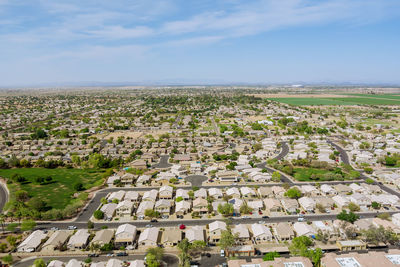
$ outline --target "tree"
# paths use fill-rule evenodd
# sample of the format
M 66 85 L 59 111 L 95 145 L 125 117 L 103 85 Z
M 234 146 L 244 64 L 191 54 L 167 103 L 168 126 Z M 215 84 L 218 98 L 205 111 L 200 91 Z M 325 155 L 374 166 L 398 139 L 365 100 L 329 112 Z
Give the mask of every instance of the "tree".
M 0 243 L 0 252 L 3 253 L 7 250 L 8 246 L 6 243 Z
M 253 210 L 247 203 L 243 203 L 243 204 L 240 208 L 240 213 L 243 214 L 250 214 Z
M 301 191 L 296 187 L 294 187 L 290 188 L 290 189 L 286 191 L 284 195 L 288 197 L 293 199 L 297 199 L 301 197 L 302 195 Z
M 390 220 L 391 217 L 389 213 L 385 212 L 384 213 L 378 214 L 377 217 L 383 220 Z
M 145 259 L 146 257 L 146 266 L 151 267 L 159 267 L 160 265 L 160 264 L 155 255 L 151 253 L 147 253 Z
M 15 196 L 17 201 L 24 202 L 28 200 L 29 198 L 28 192 L 23 190 L 19 190 L 15 192 Z
M 349 210 L 352 212 L 360 211 L 360 207 L 356 204 L 354 202 L 350 202 L 348 205 Z
M 234 210 L 234 208 L 232 204 L 230 203 L 227 203 L 223 204 L 219 204 L 218 207 L 218 212 L 221 214 L 225 217 L 230 216 L 233 214 Z
M 32 220 L 24 220 L 23 222 L 22 220 L 21 227 L 20 226 L 21 230 L 22 231 L 29 231 L 33 230 L 36 226 L 36 222 Z
M 272 174 L 272 181 L 276 182 L 280 182 L 281 180 L 281 175 L 278 171 L 274 171 Z
M 13 258 L 11 254 L 10 254 L 8 255 L 7 255 L 3 257 L 2 256 L 2 260 L 5 264 L 6 263 L 10 264 L 13 263 Z
M 100 210 L 96 210 L 93 215 L 95 219 L 96 218 L 98 220 L 100 220 L 104 218 L 104 212 Z
M 87 223 L 88 230 L 89 229 L 93 229 L 94 228 L 94 224 L 90 219 Z
M 313 262 L 314 266 L 319 267 L 321 263 L 320 262 L 323 255 L 323 252 L 321 248 L 315 248 L 317 249 L 312 249 L 308 250 L 307 257 Z
M 309 248 L 313 245 L 313 241 L 307 236 L 300 236 L 294 238 L 289 248 L 291 255 L 295 256 L 299 256 L 308 257 L 314 264 L 314 266 L 320 266 L 320 260 L 322 257 L 323 253 L 321 249 L 320 248 L 312 249 Z
M 359 219 L 359 216 L 350 211 L 348 214 L 346 210 L 342 210 L 342 212 L 337 215 L 337 219 L 344 221 L 346 221 L 352 223 L 352 224 Z
M 371 226 L 369 229 L 365 230 L 362 231 L 362 235 L 365 241 L 377 245 L 382 242 L 383 243 L 388 244 L 388 243 L 392 245 L 398 243 L 399 239 L 395 233 L 390 228 L 386 229 L 382 226 L 378 227 Z
M 289 252 L 290 250 L 291 255 L 296 256 L 304 256 L 306 253 L 308 249 L 313 243 L 313 241 L 307 236 L 294 237 L 289 247 Z
M 33 264 L 34 267 L 46 267 L 46 264 L 43 259 L 36 259 Z
M 178 202 L 179 202 L 183 201 L 183 197 L 179 196 L 180 197 L 177 197 L 175 201 Z
M 77 191 L 83 191 L 84 189 L 84 187 L 82 183 L 79 182 L 74 185 L 74 189 Z
M 30 199 L 28 203 L 29 207 L 40 212 L 46 210 L 47 206 L 47 203 L 43 200 L 37 197 L 33 197 L 35 198 Z
M 381 206 L 380 203 L 379 203 L 375 201 L 374 200 L 371 204 L 371 207 L 375 209 L 380 209 Z
M 263 261 L 274 261 L 274 259 L 280 257 L 280 254 L 278 252 L 274 251 L 275 252 L 270 252 L 266 253 L 263 257 Z
M 373 179 L 369 178 L 368 178 L 364 181 L 368 184 L 374 184 L 375 181 Z
M 226 249 L 235 245 L 235 237 L 232 232 L 230 228 L 231 227 L 227 227 L 227 229 L 222 231 L 221 233 L 221 237 L 218 244 L 221 248 L 221 249 L 226 250 Z
M 14 248 L 16 245 L 17 240 L 16 236 L 12 235 L 8 235 L 6 239 L 9 244 Z
M 325 207 L 320 203 L 316 203 L 316 209 L 321 213 L 325 213 L 326 211 Z
M 164 249 L 159 247 L 152 247 L 147 249 L 147 253 L 150 254 L 154 255 L 157 261 L 161 261 L 163 257 L 164 253 Z
M 190 262 L 191 258 L 188 253 L 191 246 L 191 245 L 187 238 L 185 238 L 178 243 L 177 247 L 179 248 L 180 252 L 179 256 L 180 260 L 180 266 L 184 267 L 185 266 L 190 266 Z
M 157 218 L 161 215 L 160 214 L 159 212 L 152 209 L 146 209 L 145 212 L 145 216 L 151 218 Z

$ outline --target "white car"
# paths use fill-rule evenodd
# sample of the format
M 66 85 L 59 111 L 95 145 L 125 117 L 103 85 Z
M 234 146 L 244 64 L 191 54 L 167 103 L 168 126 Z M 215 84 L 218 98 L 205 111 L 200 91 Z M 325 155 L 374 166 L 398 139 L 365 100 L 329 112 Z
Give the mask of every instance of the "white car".
M 220 256 L 223 257 L 225 257 L 225 251 L 223 250 L 220 251 Z

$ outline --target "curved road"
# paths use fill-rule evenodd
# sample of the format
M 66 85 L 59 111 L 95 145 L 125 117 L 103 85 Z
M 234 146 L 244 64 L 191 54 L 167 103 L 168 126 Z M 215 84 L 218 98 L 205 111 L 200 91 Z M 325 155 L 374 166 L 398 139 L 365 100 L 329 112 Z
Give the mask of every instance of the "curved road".
M 286 142 L 281 142 L 281 151 L 274 159 L 278 160 L 282 160 L 289 152 L 289 147 Z M 276 170 L 273 169 L 266 166 L 266 162 L 264 162 L 257 165 L 258 168 L 266 169 L 271 173 L 275 172 Z M 292 184 L 294 184 L 292 180 L 285 175 L 286 174 L 281 173 L 281 181 L 285 183 Z
M 400 192 L 389 187 L 381 183 L 380 183 L 370 177 L 366 176 L 362 170 L 359 170 L 361 174 L 360 178 L 364 180 L 365 181 L 366 179 L 370 179 L 374 180 L 374 184 L 380 187 L 381 189 L 382 190 L 394 195 L 398 196 L 400 199 Z M 329 143 L 333 146 L 339 151 L 341 160 L 346 164 L 351 165 L 347 152 L 340 146 L 330 141 L 327 142 Z
M 0 183 L 0 213 L 2 212 L 5 204 L 7 203 L 8 199 L 8 192 L 2 183 Z

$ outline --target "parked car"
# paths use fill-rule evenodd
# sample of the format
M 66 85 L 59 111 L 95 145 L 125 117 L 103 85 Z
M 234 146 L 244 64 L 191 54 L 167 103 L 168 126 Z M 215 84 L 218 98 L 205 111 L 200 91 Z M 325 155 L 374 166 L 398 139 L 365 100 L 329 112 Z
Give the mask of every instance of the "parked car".
M 88 254 L 88 257 L 99 257 L 99 254 L 93 253 L 92 254 Z
M 183 230 L 187 227 L 183 224 L 180 224 L 179 227 L 179 229 Z
M 150 224 L 148 224 L 144 227 L 149 228 L 154 227 Z
M 262 216 L 262 219 L 268 219 L 270 217 L 268 216 Z
M 150 223 L 151 221 L 151 223 L 155 223 L 159 221 L 156 219 L 151 219 Z
M 68 226 L 68 228 L 66 229 L 71 230 L 75 230 L 78 228 L 75 226 Z
M 114 257 L 114 254 L 113 253 L 109 253 L 105 256 L 110 257 Z
M 222 248 L 220 251 L 220 255 L 221 257 L 225 257 L 225 252 Z
M 49 230 L 56 231 L 60 229 L 57 227 L 53 227 Z
M 118 256 L 128 256 L 128 253 L 124 252 L 119 252 L 115 255 Z

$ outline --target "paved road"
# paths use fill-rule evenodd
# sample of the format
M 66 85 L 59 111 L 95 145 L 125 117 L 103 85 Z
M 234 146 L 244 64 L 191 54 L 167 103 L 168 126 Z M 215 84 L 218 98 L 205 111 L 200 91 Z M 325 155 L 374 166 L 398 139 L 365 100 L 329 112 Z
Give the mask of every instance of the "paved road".
M 186 177 L 185 176 L 185 180 L 191 183 L 192 186 L 201 187 L 203 182 L 209 179 L 207 178 L 209 177 L 202 175 L 191 175 Z
M 46 262 L 55 259 L 59 260 L 66 263 L 70 260 L 72 259 L 76 259 L 82 261 L 86 260 L 89 257 L 85 256 L 50 256 L 48 257 L 36 257 L 38 258 L 42 258 Z M 164 256 L 163 260 L 166 264 L 166 266 L 170 266 L 177 267 L 178 265 L 178 259 L 175 255 L 168 254 Z M 134 254 L 136 255 L 131 255 L 123 257 L 113 257 L 114 258 L 125 261 L 130 260 L 135 260 L 139 259 L 143 260 L 145 255 L 143 254 Z M 35 259 L 31 259 L 24 261 L 13 264 L 13 266 L 23 267 L 27 267 L 32 266 Z M 92 258 L 92 262 L 96 262 L 107 261 L 112 258 L 112 257 L 100 256 L 98 257 Z M 88 254 L 90 253 L 89 251 Z
M 364 180 L 369 179 L 375 180 L 373 184 L 378 185 L 381 189 L 382 190 L 394 195 L 398 196 L 400 199 L 400 192 L 389 187 L 383 184 L 378 182 L 374 179 L 365 175 L 366 174 L 362 171 L 360 171 L 361 174 L 360 178 Z M 350 161 L 347 153 L 343 148 L 336 144 L 331 141 L 328 141 L 328 143 L 329 143 L 337 149 L 340 153 L 340 157 L 343 163 L 351 165 Z
M 285 142 L 281 142 L 281 152 L 273 159 L 282 160 L 289 152 L 289 147 L 287 143 Z
M 220 131 L 220 129 L 215 121 L 213 117 L 212 116 L 211 120 L 215 131 L 218 136 L 221 134 Z
M 117 228 L 119 225 L 127 223 L 135 225 L 139 228 L 143 228 L 150 224 L 155 227 L 174 227 L 183 224 L 187 226 L 205 225 L 218 220 L 223 220 L 223 218 L 218 219 L 214 219 L 178 220 L 160 220 L 155 223 L 149 223 L 149 221 L 141 221 L 119 222 L 121 221 L 107 222 L 95 223 L 95 229 L 100 229 L 105 226 L 109 228 Z M 293 222 L 297 221 L 298 217 L 297 215 L 289 215 L 272 217 L 264 219 L 257 215 L 257 217 L 245 218 L 232 218 L 232 223 L 235 224 L 245 223 L 248 224 L 255 223 L 261 221 L 265 221 L 266 223 Z M 78 228 L 87 228 L 87 222 L 83 221 L 76 221 L 74 222 L 38 222 L 37 228 L 42 229 L 49 229 L 53 227 L 57 227 L 60 229 L 67 229 L 67 227 L 72 225 Z M 332 220 L 336 219 L 336 214 L 308 214 L 304 217 L 309 221 Z M 378 213 L 388 213 L 390 214 L 399 213 L 399 211 L 387 211 L 383 212 L 362 212 L 356 213 L 365 218 L 371 218 L 375 217 Z
M 161 155 L 159 163 L 155 164 L 151 167 L 156 168 L 162 169 L 167 168 L 172 166 L 172 164 L 168 163 L 169 155 Z
M 338 150 L 340 154 L 340 158 L 342 162 L 349 165 L 351 164 L 347 153 L 343 148 L 338 145 L 334 143 L 330 140 L 328 140 L 327 143 L 328 143 L 334 147 L 335 147 L 337 151 Z
M 0 184 L 0 214 L 2 211 L 4 206 L 8 200 L 8 195 L 7 191 L 4 187 L 3 184 Z

